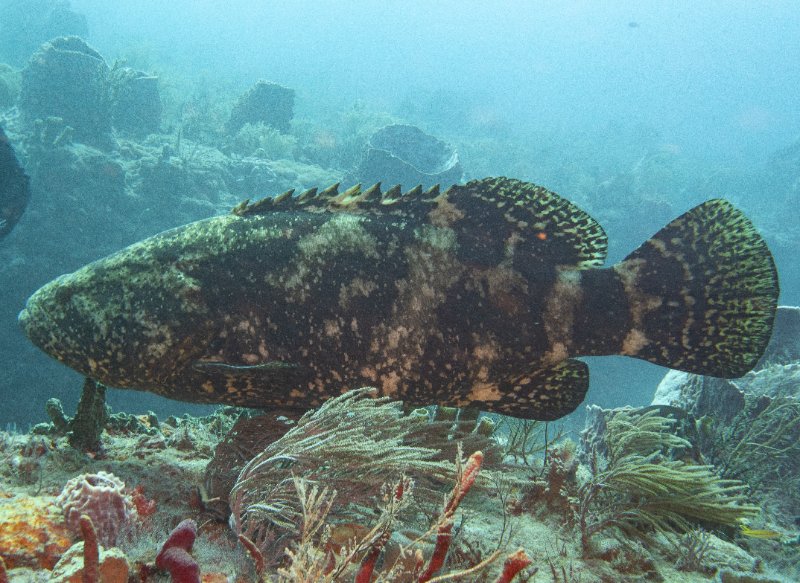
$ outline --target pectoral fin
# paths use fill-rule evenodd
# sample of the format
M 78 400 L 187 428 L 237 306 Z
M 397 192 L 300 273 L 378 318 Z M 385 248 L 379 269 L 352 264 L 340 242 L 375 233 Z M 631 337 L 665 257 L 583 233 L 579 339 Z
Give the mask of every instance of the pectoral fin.
M 224 383 L 227 388 L 228 392 L 247 392 L 260 389 L 280 388 L 287 389 L 295 387 L 306 379 L 307 373 L 306 369 L 294 363 L 279 361 L 273 361 L 250 365 L 244 365 L 215 361 L 197 361 L 191 366 L 197 371 L 203 373 L 215 386 Z

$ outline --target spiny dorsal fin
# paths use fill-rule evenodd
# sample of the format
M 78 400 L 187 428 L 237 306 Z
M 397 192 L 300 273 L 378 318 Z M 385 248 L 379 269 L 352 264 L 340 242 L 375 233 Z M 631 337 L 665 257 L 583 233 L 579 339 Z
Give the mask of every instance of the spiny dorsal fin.
M 412 198 L 417 197 L 422 193 L 422 186 L 419 184 L 414 187 L 405 193 L 405 196 L 408 197 Z
M 291 198 L 295 190 L 291 189 L 280 194 L 272 199 L 273 205 L 276 206 L 286 202 L 291 202 Z
M 361 184 L 357 184 L 339 194 L 340 183 L 336 183 L 320 191 L 315 188 L 311 188 L 293 197 L 294 190 L 289 190 L 274 197 L 267 197 L 253 203 L 247 199 L 233 208 L 232 213 L 239 216 L 255 215 L 280 209 L 285 210 L 293 208 L 317 209 L 321 207 L 331 211 L 346 211 L 390 205 L 418 199 L 429 203 L 441 193 L 438 184 L 424 192 L 420 184 L 403 194 L 399 184 L 392 187 L 384 193 L 381 190 L 381 183 L 377 182 L 365 190 L 361 190 Z
M 304 202 L 310 199 L 313 199 L 317 194 L 317 187 L 313 187 L 307 190 L 298 195 L 297 200 L 299 202 Z
M 378 182 L 363 192 L 360 201 L 373 201 L 380 200 L 382 196 L 381 188 L 380 187 L 382 183 Z
M 402 196 L 402 192 L 400 184 L 396 184 L 385 192 L 381 200 L 381 204 L 391 204 L 393 203 Z
M 231 211 L 231 213 L 238 216 L 242 216 L 246 214 L 249 207 L 250 198 L 244 200 L 235 206 Z
M 454 185 L 442 192 L 438 184 L 425 190 L 420 184 L 403 193 L 399 185 L 395 185 L 382 194 L 378 183 L 362 191 L 360 183 L 339 194 L 339 182 L 319 192 L 311 189 L 295 197 L 288 191 L 274 198 L 237 206 L 233 213 L 241 216 L 265 213 L 274 210 L 305 210 L 319 212 L 386 213 L 405 217 L 415 223 L 453 229 L 458 237 L 459 253 L 474 264 L 497 265 L 511 258 L 515 269 L 532 278 L 559 268 L 584 268 L 601 266 L 605 259 L 607 239 L 602 227 L 587 214 L 569 201 L 542 187 L 517 180 L 499 177 L 471 181 L 465 185 Z
M 330 201 L 330 204 L 340 207 L 350 206 L 352 204 L 357 201 L 361 192 L 361 184 L 359 183 L 348 189 Z
M 316 198 L 324 200 L 329 200 L 335 198 L 338 194 L 338 189 L 341 183 L 337 182 L 321 191 Z
M 423 193 L 423 198 L 430 200 L 431 199 L 435 199 L 440 193 L 440 188 L 439 184 L 435 184 Z

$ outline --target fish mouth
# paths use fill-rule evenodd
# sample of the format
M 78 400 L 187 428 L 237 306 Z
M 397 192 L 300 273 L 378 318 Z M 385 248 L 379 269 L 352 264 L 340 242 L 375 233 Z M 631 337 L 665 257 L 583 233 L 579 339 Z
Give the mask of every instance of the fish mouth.
M 29 326 L 30 324 L 30 314 L 26 306 L 19 313 L 17 319 L 19 325 L 25 334 L 28 335 Z
M 44 350 L 44 346 L 45 330 L 51 328 L 53 321 L 41 308 L 34 309 L 28 304 L 18 313 L 18 323 L 24 334 L 34 345 Z
M 42 293 L 42 288 L 29 297 L 24 307 L 18 314 L 18 324 L 25 335 L 33 344 L 45 352 L 52 355 L 52 347 L 58 336 L 60 328 L 58 320 L 46 309 L 47 299 Z

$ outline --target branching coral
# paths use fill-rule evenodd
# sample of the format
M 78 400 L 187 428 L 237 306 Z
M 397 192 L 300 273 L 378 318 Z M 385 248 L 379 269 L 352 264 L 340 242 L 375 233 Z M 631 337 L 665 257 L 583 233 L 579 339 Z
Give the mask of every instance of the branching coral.
M 547 440 L 546 436 L 547 424 L 539 421 L 506 417 L 502 417 L 495 432 L 504 437 L 503 450 L 504 457 L 511 457 L 515 463 L 524 463 L 527 467 L 531 465 L 535 456 L 545 451 L 547 447 Z
M 671 449 L 685 449 L 691 444 L 669 432 L 674 421 L 651 411 L 640 414 L 630 410 L 617 411 L 608 424 L 606 439 L 608 454 L 604 464 L 595 453 L 591 469 L 592 475 L 580 489 L 579 518 L 582 547 L 587 555 L 590 551 L 590 539 L 599 532 L 614 526 L 632 538 L 644 538 L 651 531 L 689 532 L 695 522 L 737 526 L 742 519 L 756 515 L 760 508 L 745 504 L 742 482 L 720 478 L 712 466 L 691 464 L 679 459 L 669 459 L 666 454 Z
M 407 438 L 428 420 L 417 416 L 403 416 L 400 403 L 384 398 L 368 398 L 375 389 L 359 389 L 330 400 L 317 410 L 308 413 L 284 436 L 268 446 L 242 469 L 230 496 L 233 523 L 236 531 L 257 542 L 273 536 L 295 531 L 303 513 L 295 493 L 295 476 L 325 484 L 330 488 L 348 492 L 347 503 L 367 502 L 380 491 L 381 485 L 393 476 L 404 474 L 414 477 L 420 486 L 435 479 L 444 482 L 452 472 L 452 463 L 435 459 L 440 450 L 411 444 Z
M 339 581 L 346 577 L 356 583 L 405 581 L 421 583 L 473 576 L 482 572 L 501 556 L 500 548 L 472 568 L 440 576 L 435 576 L 443 567 L 451 543 L 455 512 L 473 485 L 481 468 L 483 454 L 477 451 L 462 465 L 460 451 L 457 459 L 455 484 L 440 513 L 426 533 L 412 541 L 390 560 L 385 557 L 381 570 L 376 569 L 377 560 L 390 538 L 393 526 L 402 510 L 412 503 L 413 481 L 404 476 L 391 486 L 384 485 L 381 515 L 374 527 L 362 536 L 354 538 L 336 552 L 330 547 L 331 529 L 326 522 L 337 492 L 307 484 L 306 480 L 294 479 L 302 510 L 300 539 L 286 551 L 290 564 L 279 570 L 280 582 L 320 583 Z M 531 562 L 522 549 L 508 555 L 496 583 L 508 583 Z M 433 549 L 426 560 L 423 551 L 423 542 L 434 539 Z

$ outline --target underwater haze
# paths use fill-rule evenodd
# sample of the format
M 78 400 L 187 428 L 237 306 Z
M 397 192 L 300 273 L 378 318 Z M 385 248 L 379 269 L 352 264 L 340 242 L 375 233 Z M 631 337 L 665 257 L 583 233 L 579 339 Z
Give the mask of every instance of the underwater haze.
M 800 582 L 800 9 L 798 1 L 351 0 L 0 0 L 0 582 L 102 580 L 106 583 L 187 582 L 549 582 Z
M 444 122 L 453 107 L 468 112 L 471 123 L 507 125 L 523 132 L 605 130 L 610 122 L 640 123 L 659 133 L 662 142 L 675 145 L 688 155 L 732 164 L 760 159 L 796 139 L 800 118 L 796 90 L 800 83 L 800 71 L 794 66 L 800 56 L 800 18 L 796 4 L 790 1 L 762 2 L 571 2 L 508 1 L 496 2 L 371 2 L 299 1 L 161 2 L 148 0 L 131 2 L 76 1 L 71 4 L 92 22 L 92 42 L 108 59 L 136 50 L 187 73 L 242 86 L 263 77 L 294 87 L 301 93 L 300 105 L 310 108 L 342 107 L 359 99 L 392 112 L 403 102 L 432 100 Z
M 672 218 L 703 200 L 723 195 L 749 214 L 771 247 L 782 279 L 782 303 L 798 303 L 797 227 L 790 211 L 798 200 L 796 180 L 800 118 L 796 89 L 800 84 L 800 18 L 794 2 L 736 3 L 438 2 L 169 2 L 33 1 L 43 15 L 52 5 L 61 7 L 42 29 L 12 19 L 27 2 L 5 0 L 0 6 L 6 16 L 0 30 L 0 62 L 9 61 L 9 81 L 21 74 L 23 93 L 7 106 L 4 124 L 32 181 L 33 199 L 16 230 L 0 244 L 5 258 L 1 371 L 3 388 L 25 394 L 26 400 L 0 410 L 0 422 L 25 426 L 42 418 L 47 397 L 59 397 L 70 411 L 81 379 L 35 350 L 14 322 L 27 297 L 48 280 L 159 231 L 228 210 L 240 200 L 340 181 L 346 186 L 371 175 L 358 166 L 372 134 L 387 124 L 407 124 L 456 152 L 463 180 L 501 174 L 538 183 L 564 196 L 592 214 L 609 234 L 609 262 L 618 261 Z M 32 62 L 11 50 L 11 38 L 44 43 L 61 22 L 64 34 L 82 35 L 113 76 L 129 70 L 150 78 L 158 101 L 127 126 L 118 118 L 84 129 L 60 115 L 75 134 L 60 153 L 41 149 L 33 122 L 52 114 L 26 107 L 25 79 Z M 627 358 L 592 359 L 591 402 L 607 405 L 647 403 L 664 369 Z M 259 79 L 280 85 L 292 96 L 289 116 L 281 130 L 247 124 L 240 130 L 228 121 L 235 104 Z M 112 392 L 108 398 L 115 407 L 181 412 L 192 406 L 158 400 L 147 393 Z
M 160 230 L 225 211 L 241 199 L 272 195 L 288 187 L 304 188 L 337 181 L 388 180 L 388 176 L 357 171 L 371 134 L 386 124 L 408 124 L 457 152 L 459 163 L 449 175 L 468 179 L 501 174 L 540 183 L 588 210 L 609 233 L 609 261 L 618 261 L 678 213 L 710 197 L 725 196 L 749 213 L 769 243 L 782 276 L 782 303 L 798 303 L 797 226 L 788 212 L 798 200 L 796 180 L 800 118 L 796 89 L 800 84 L 800 18 L 793 2 L 744 3 L 530 2 L 475 3 L 353 2 L 115 2 L 34 2 L 41 13 L 58 6 L 45 25 L 23 24 L 26 1 L 5 1 L 0 40 L 6 47 L 9 87 L 24 85 L 20 103 L 8 102 L 8 131 L 20 133 L 16 147 L 32 178 L 33 202 L 12 236 L 3 241 L 7 279 L 3 336 L 3 385 L 36 397 L 1 411 L 0 421 L 24 425 L 40 418 L 45 395 L 75 401 L 75 376 L 34 351 L 17 328 L 13 318 L 31 292 L 51 278 Z M 156 101 L 122 118 L 81 128 L 82 119 L 106 116 L 104 101 L 63 122 L 96 150 L 44 155 L 28 132 L 35 120 L 54 113 L 29 110 L 24 78 L 33 79 L 32 62 L 19 56 L 20 38 L 44 43 L 61 25 L 64 33 L 82 34 L 112 75 L 140 71 Z M 593 364 L 592 399 L 601 404 L 644 403 L 664 371 L 648 364 L 612 357 Z M 284 87 L 292 102 L 283 129 L 226 126 L 236 99 L 261 79 Z M 159 151 L 146 160 L 129 152 L 133 139 Z M 116 393 L 109 398 L 117 406 L 131 398 L 141 406 L 146 395 Z M 144 401 L 159 410 L 177 411 L 170 403 Z M 57 98 L 58 84 L 37 89 Z M 61 176 L 52 164 L 67 164 L 71 171 Z M 46 242 L 36 234 L 53 222 Z

